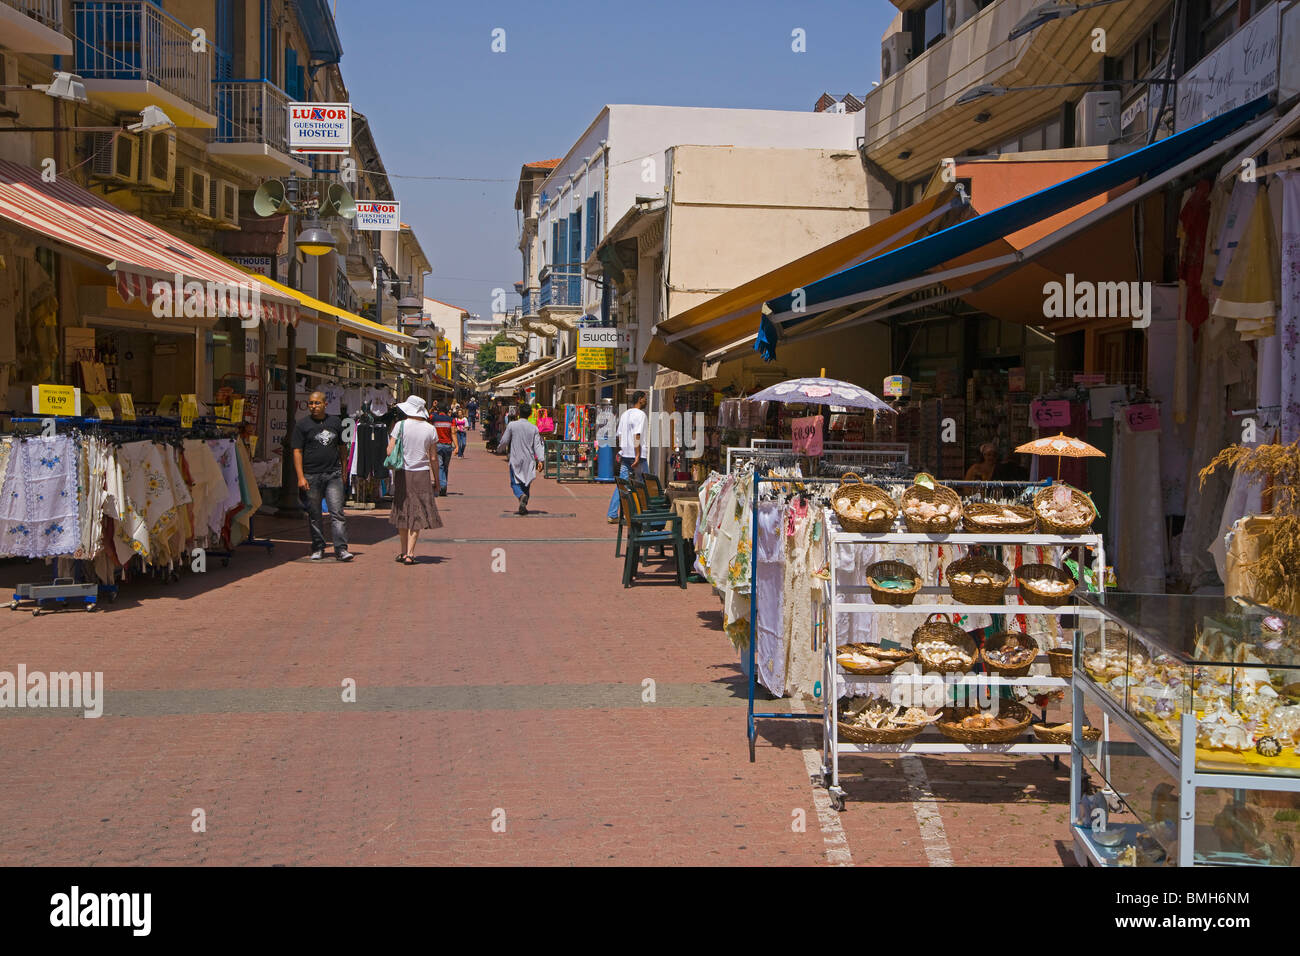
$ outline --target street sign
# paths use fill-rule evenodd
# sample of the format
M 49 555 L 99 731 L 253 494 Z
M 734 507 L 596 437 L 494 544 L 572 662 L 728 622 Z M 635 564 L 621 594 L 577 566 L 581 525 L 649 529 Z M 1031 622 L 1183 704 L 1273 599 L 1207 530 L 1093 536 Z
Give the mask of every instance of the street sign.
M 356 216 L 353 222 L 357 229 L 365 231 L 399 231 L 401 226 L 400 201 L 358 201 L 356 205 Z
M 497 345 L 495 352 L 495 361 L 501 363 L 514 364 L 518 364 L 518 348 L 514 346 L 503 346 Z
M 347 152 L 351 146 L 352 108 L 350 103 L 289 103 L 287 144 L 290 152 L 297 154 L 331 154 Z
M 579 328 L 578 333 L 578 348 L 609 348 L 630 349 L 632 345 L 632 332 L 610 328 Z

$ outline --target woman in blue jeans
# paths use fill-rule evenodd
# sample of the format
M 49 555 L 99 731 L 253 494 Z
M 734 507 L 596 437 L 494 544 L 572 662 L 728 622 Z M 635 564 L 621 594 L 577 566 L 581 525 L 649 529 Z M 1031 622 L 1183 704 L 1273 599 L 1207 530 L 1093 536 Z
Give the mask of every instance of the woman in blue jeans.
M 457 442 L 457 456 L 463 459 L 467 441 L 467 432 L 469 425 L 468 420 L 464 411 L 459 405 L 455 405 L 452 412 Z

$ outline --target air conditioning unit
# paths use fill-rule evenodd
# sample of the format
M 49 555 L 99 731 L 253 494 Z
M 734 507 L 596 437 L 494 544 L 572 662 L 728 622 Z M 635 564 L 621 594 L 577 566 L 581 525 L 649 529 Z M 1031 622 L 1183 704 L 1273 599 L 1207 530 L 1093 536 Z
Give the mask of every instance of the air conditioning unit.
M 220 223 L 235 228 L 239 228 L 239 191 L 237 185 L 228 181 L 214 179 L 211 183 L 210 206 L 212 217 Z
M 143 133 L 140 169 L 140 183 L 150 189 L 162 192 L 173 191 L 176 167 L 176 133 L 172 130 L 155 130 Z
M 945 0 L 944 12 L 946 28 L 946 33 L 950 36 L 957 27 L 977 14 L 979 10 L 976 0 Z
M 899 32 L 885 37 L 882 43 L 881 66 L 882 81 L 901 71 L 913 55 L 910 32 Z
M 190 167 L 179 167 L 176 172 L 175 182 L 170 204 L 170 208 L 173 212 L 189 215 L 196 215 L 203 218 L 211 218 L 211 181 L 208 173 Z
M 16 58 L 9 54 L 0 54 L 0 111 L 16 115 L 20 105 L 15 97 L 3 87 L 21 85 L 18 75 Z
M 92 135 L 91 145 L 90 176 L 96 180 L 135 184 L 139 181 L 139 140 L 137 136 L 123 132 L 97 132 Z
M 1119 91 L 1107 90 L 1090 92 L 1082 96 L 1075 108 L 1075 145 L 1082 147 L 1107 145 L 1120 137 L 1121 95 Z

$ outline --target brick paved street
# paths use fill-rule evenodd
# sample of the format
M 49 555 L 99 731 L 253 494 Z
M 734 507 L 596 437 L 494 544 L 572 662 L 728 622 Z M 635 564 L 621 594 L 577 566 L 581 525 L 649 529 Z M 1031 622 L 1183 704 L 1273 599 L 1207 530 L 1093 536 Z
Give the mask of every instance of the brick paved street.
M 0 795 L 0 864 L 820 864 L 1060 864 L 1066 856 L 1066 772 L 1041 759 L 922 759 L 922 774 L 899 759 L 849 762 L 847 812 L 836 815 L 809 783 L 806 753 L 821 735 L 815 724 L 769 722 L 761 727 L 757 763 L 749 764 L 744 731 L 744 692 L 736 656 L 720 629 L 719 603 L 704 584 L 682 591 L 664 574 L 624 591 L 605 512 L 608 486 L 537 482 L 531 517 L 515 517 L 504 464 L 476 443 L 452 467 L 442 529 L 420 543 L 421 563 L 413 568 L 395 565 L 396 539 L 383 510 L 350 513 L 355 563 L 308 562 L 304 525 L 262 519 L 257 530 L 277 541 L 273 554 L 245 547 L 225 570 L 217 563 L 172 585 L 135 583 L 101 614 L 0 612 L 0 669 L 103 671 L 107 692 L 103 718 L 87 719 L 61 711 L 0 710 L 0 747 L 7 773 Z M 43 565 L 3 567 L 3 585 L 45 577 Z M 505 549 L 506 573 L 491 572 L 495 548 Z M 642 702 L 645 678 L 656 681 L 656 702 Z M 194 809 L 205 811 L 206 833 L 190 828 Z M 342 701 L 342 683 L 356 681 L 356 703 Z M 806 811 L 806 833 L 792 828 L 797 808 Z

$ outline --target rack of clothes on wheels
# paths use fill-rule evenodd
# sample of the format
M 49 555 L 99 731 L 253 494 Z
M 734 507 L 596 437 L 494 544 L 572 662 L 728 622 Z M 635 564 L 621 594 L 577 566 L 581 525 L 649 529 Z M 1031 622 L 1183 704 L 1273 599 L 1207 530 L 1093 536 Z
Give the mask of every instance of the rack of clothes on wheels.
M 52 566 L 51 581 L 18 585 L 10 608 L 32 599 L 37 614 L 48 601 L 79 600 L 93 610 L 102 596 L 111 603 L 122 583 L 143 578 L 169 583 L 179 580 L 180 571 L 195 567 L 195 549 L 202 549 L 203 568 L 209 556 L 228 564 L 234 548 L 244 543 L 270 547 L 271 542 L 253 538 L 252 516 L 262 504 L 247 447 L 236 437 L 239 426 L 202 418 L 186 429 L 175 419 L 148 416 L 129 423 L 77 417 L 12 418 L 13 433 L 0 437 L 0 557 L 46 559 Z
M 389 470 L 384 464 L 389 436 L 394 425 L 400 417 L 395 407 L 366 402 L 352 417 L 354 440 L 348 451 L 348 472 L 353 500 L 359 502 L 372 502 L 391 495 Z

